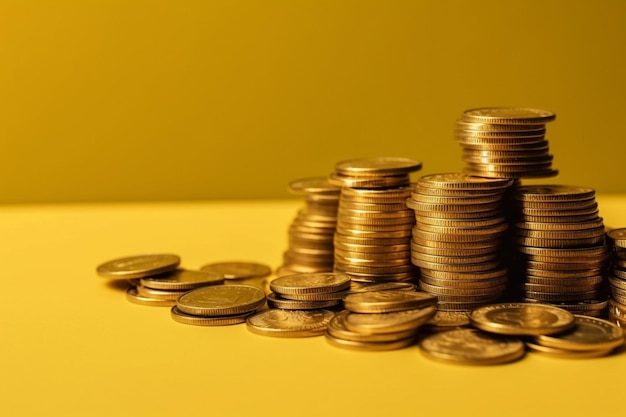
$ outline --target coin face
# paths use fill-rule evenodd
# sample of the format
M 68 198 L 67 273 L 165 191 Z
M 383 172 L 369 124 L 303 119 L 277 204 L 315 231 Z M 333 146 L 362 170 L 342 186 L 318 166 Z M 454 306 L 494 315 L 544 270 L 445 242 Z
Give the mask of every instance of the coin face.
M 485 306 L 475 309 L 470 313 L 470 323 L 480 329 L 490 332 L 508 335 L 547 335 L 565 331 L 574 326 L 574 316 L 566 310 L 546 304 L 516 303 L 503 303 Z
M 271 309 L 254 314 L 247 319 L 247 329 L 254 333 L 267 336 L 282 337 L 305 337 L 316 336 L 324 334 L 328 325 L 335 313 L 325 310 L 313 310 L 309 311 L 293 310 Z
M 264 291 L 256 287 L 245 285 L 219 285 L 215 286 L 201 287 L 190 291 L 181 296 L 176 303 L 178 309 L 183 312 L 188 314 L 204 316 L 222 316 L 232 314 L 238 314 L 256 310 L 265 304 L 266 298 Z
M 109 261 L 98 266 L 97 271 L 98 275 L 106 278 L 115 279 L 127 279 L 140 278 L 148 276 L 155 275 L 171 271 L 177 268 L 180 263 L 180 257 L 173 254 L 146 254 L 144 255 L 130 256 Z
M 624 335 L 622 329 L 609 321 L 597 318 L 580 315 L 575 315 L 575 325 L 570 331 L 554 335 L 545 335 L 536 337 L 535 342 L 543 346 L 570 350 L 585 351 L 590 350 L 613 349 L 624 343 Z
M 433 334 L 423 339 L 419 344 L 420 350 L 425 356 L 435 360 L 458 364 L 473 365 L 487 365 L 507 363 L 523 357 L 525 352 L 523 341 L 516 338 L 491 334 L 475 329 L 457 329 Z
M 222 274 L 225 279 L 235 279 L 258 278 L 268 276 L 270 275 L 272 271 L 270 267 L 264 264 L 254 262 L 240 261 L 230 261 L 228 262 L 218 262 L 205 265 L 199 269 L 202 271 L 214 271 Z

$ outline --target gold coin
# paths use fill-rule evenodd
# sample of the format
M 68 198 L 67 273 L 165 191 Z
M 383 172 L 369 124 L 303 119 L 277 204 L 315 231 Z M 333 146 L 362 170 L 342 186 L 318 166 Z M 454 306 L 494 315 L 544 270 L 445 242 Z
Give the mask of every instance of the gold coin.
M 612 246 L 619 248 L 626 248 L 626 228 L 616 228 L 618 229 L 613 229 L 607 232 L 606 238 Z
M 176 301 L 153 298 L 141 296 L 137 291 L 135 287 L 129 287 L 126 291 L 126 299 L 131 302 L 136 304 L 154 306 L 163 306 L 170 307 L 176 304 Z
M 275 279 L 271 282 L 270 287 L 273 292 L 283 295 L 288 294 L 321 293 L 327 293 L 339 291 L 350 288 L 350 277 L 345 273 L 323 273 L 301 274 L 280 277 Z
M 473 326 L 488 332 L 510 335 L 529 335 L 533 336 L 554 334 L 565 331 L 574 326 L 574 316 L 569 312 L 563 309 L 543 304 L 519 303 L 501 303 L 477 308 L 470 313 L 470 320 Z
M 156 290 L 139 285 L 135 287 L 138 295 L 143 297 L 163 300 L 176 301 L 180 296 L 186 292 L 185 290 Z
M 493 279 L 472 280 L 462 279 L 440 279 L 432 277 L 426 274 L 422 273 L 419 282 L 441 287 L 458 288 L 488 288 L 499 287 L 505 284 L 508 280 L 507 275 Z
M 345 243 L 340 240 L 334 239 L 334 246 L 335 252 L 341 253 L 341 251 L 348 252 L 380 254 L 399 252 L 409 252 L 412 246 L 408 243 L 402 244 L 382 245 L 368 245 L 349 243 Z
M 180 263 L 180 257 L 173 254 L 146 254 L 115 259 L 104 263 L 97 267 L 97 274 L 103 277 L 113 279 L 128 279 L 139 278 L 156 275 L 168 272 L 176 269 Z
M 363 158 L 347 160 L 339 162 L 335 165 L 335 171 L 339 174 L 348 176 L 353 175 L 367 176 L 368 175 L 395 175 L 408 174 L 412 172 L 420 170 L 422 166 L 421 162 L 409 158 L 399 157 L 374 157 L 372 158 Z
M 518 165 L 527 165 L 531 164 L 547 163 L 552 161 L 554 157 L 550 154 L 540 155 L 532 155 L 509 157 L 501 157 L 471 156 L 464 153 L 462 157 L 462 160 L 469 163 L 486 164 Z
M 436 195 L 430 195 L 413 192 L 411 198 L 413 202 L 431 204 L 441 204 L 464 205 L 474 205 L 501 202 L 503 197 L 501 193 L 497 194 L 475 195 L 458 196 Z
M 572 239 L 556 239 L 534 238 L 516 236 L 513 240 L 516 243 L 521 246 L 526 246 L 540 248 L 565 249 L 573 249 L 584 246 L 593 246 L 603 243 L 603 236 L 595 237 Z
M 450 220 L 473 220 L 497 217 L 501 217 L 503 213 L 502 210 L 502 206 L 492 210 L 475 212 L 477 211 L 461 212 L 454 211 L 418 210 L 413 210 L 417 220 L 426 217 Z M 407 202 L 407 206 L 412 203 Z
M 308 178 L 303 178 L 294 180 L 289 183 L 289 191 L 297 195 L 320 194 L 329 194 L 338 196 L 340 193 L 340 188 L 329 183 L 328 178 L 324 177 L 312 177 Z
M 524 356 L 525 352 L 524 343 L 517 338 L 486 333 L 476 329 L 457 329 L 430 335 L 420 341 L 419 346 L 422 353 L 428 358 L 449 363 L 468 365 L 491 365 L 512 362 Z
M 367 314 L 350 312 L 344 316 L 345 327 L 349 330 L 359 333 L 366 334 L 381 334 L 402 332 L 417 328 L 424 324 L 434 316 L 437 310 L 435 305 L 418 309 L 414 309 L 395 312 Z
M 461 173 L 441 173 L 439 174 L 426 175 L 419 178 L 416 185 L 431 188 L 458 190 L 465 190 L 486 191 L 501 190 L 509 187 L 514 183 L 509 179 L 497 179 L 472 176 Z
M 556 116 L 554 113 L 546 110 L 530 108 L 502 107 L 490 107 L 488 108 L 477 108 L 464 111 L 462 120 L 466 122 L 475 123 L 483 123 L 513 125 L 542 124 L 555 120 Z
M 591 238 L 604 238 L 604 226 L 590 229 L 565 231 L 561 230 L 544 230 L 522 229 L 518 229 L 514 232 L 517 236 L 524 237 L 542 239 L 554 239 L 573 240 Z
M 420 279 L 419 286 L 422 291 L 437 296 L 439 300 L 442 296 L 455 296 L 462 297 L 467 300 L 469 297 L 484 298 L 492 298 L 492 296 L 500 296 L 505 289 L 505 285 L 499 285 L 484 287 L 471 287 L 464 286 L 464 287 L 432 285 L 423 280 Z
M 415 284 L 407 282 L 395 282 L 373 283 L 367 283 L 355 282 L 354 280 L 351 282 L 350 293 L 356 293 L 374 291 L 401 290 L 411 291 L 415 291 L 416 287 Z
M 180 310 L 174 305 L 169 312 L 173 320 L 183 324 L 203 326 L 220 326 L 244 323 L 249 316 L 254 313 L 254 311 L 245 313 L 225 316 L 207 317 L 203 316 L 198 316 L 185 313 Z
M 343 290 L 341 291 L 332 292 L 326 293 L 311 293 L 289 294 L 274 294 L 282 299 L 294 300 L 299 301 L 335 301 L 342 300 L 349 292 L 349 290 Z
M 578 359 L 595 358 L 605 356 L 611 353 L 614 349 L 603 349 L 583 351 L 570 350 L 551 347 L 544 346 L 527 340 L 526 345 L 529 351 L 543 354 L 554 357 L 572 359 Z
M 414 226 L 412 234 L 413 241 L 422 240 L 442 242 L 449 242 L 464 243 L 469 244 L 465 247 L 470 247 L 475 243 L 482 244 L 490 241 L 492 246 L 496 246 L 503 235 L 503 231 L 491 231 L 487 233 L 473 234 L 465 234 L 452 231 L 449 233 L 435 233 L 422 230 Z
M 431 295 L 421 292 L 413 292 L 398 290 L 393 291 L 382 291 L 358 293 L 349 294 L 344 299 L 344 305 L 347 310 L 357 313 L 384 313 L 423 308 L 429 306 L 436 305 L 437 298 Z
M 270 292 L 267 296 L 268 304 L 270 308 L 289 310 L 316 310 L 328 308 L 340 305 L 341 299 L 319 300 L 298 300 L 286 298 Z
M 497 137 L 486 137 L 467 135 L 457 132 L 456 132 L 454 136 L 457 141 L 462 145 L 504 145 L 515 144 L 513 145 L 526 144 L 533 144 L 542 143 L 545 139 L 544 135 L 534 136 L 535 135 L 527 136 Z
M 231 261 L 227 262 L 218 262 L 205 265 L 200 268 L 201 271 L 208 271 L 206 272 L 214 271 L 223 275 L 225 279 L 233 279 L 256 278 L 269 276 L 272 272 L 270 267 L 266 265 L 254 262 L 240 261 Z
M 205 286 L 223 284 L 224 278 L 222 274 L 215 272 L 189 270 L 187 269 L 177 269 L 172 272 L 166 274 L 141 278 L 140 282 L 142 286 L 157 290 L 187 290 Z
M 425 203 L 413 200 L 414 199 L 407 199 L 406 202 L 407 207 L 419 212 L 427 212 L 431 211 L 440 212 L 448 212 L 473 213 L 475 218 L 478 217 L 485 217 L 484 215 L 480 215 L 479 213 L 488 212 L 502 208 L 502 203 L 498 201 L 490 203 L 478 204 L 457 204 L 435 203 Z
M 178 309 L 186 314 L 205 316 L 222 316 L 235 314 L 239 314 L 256 310 L 265 304 L 266 298 L 264 291 L 257 287 L 246 285 L 219 285 L 198 288 L 190 291 L 181 296 L 176 303 Z
M 360 332 L 349 330 L 344 323 L 348 314 L 355 314 L 345 310 L 336 314 L 330 321 L 327 328 L 327 335 L 336 339 L 340 339 L 345 341 L 364 342 L 395 342 L 415 336 L 416 328 L 409 328 L 405 330 L 393 332 L 374 334 L 376 333 L 358 333 Z
M 524 221 L 515 223 L 515 227 L 519 229 L 551 231 L 571 231 L 586 230 L 604 227 L 603 219 L 600 217 L 592 219 L 576 222 L 538 222 Z
M 337 173 L 331 173 L 328 180 L 330 184 L 340 187 L 361 188 L 366 188 L 370 189 L 375 188 L 384 188 L 405 186 L 410 184 L 410 178 L 408 174 L 399 175 L 377 176 L 350 176 Z
M 256 313 L 247 318 L 246 324 L 249 331 L 256 334 L 267 336 L 292 338 L 295 337 L 309 337 L 323 335 L 326 331 L 327 326 L 334 315 L 333 312 L 325 310 L 312 310 L 308 311 L 294 310 L 271 309 Z
M 335 243 L 357 245 L 374 246 L 378 246 L 382 247 L 386 246 L 403 245 L 409 244 L 410 236 L 392 237 L 375 236 L 349 235 L 338 233 L 334 236 Z
M 498 253 L 493 252 L 481 255 L 463 256 L 432 255 L 414 251 L 411 258 L 413 260 L 419 260 L 420 262 L 431 263 L 438 263 L 452 265 L 461 265 L 481 263 L 492 261 L 500 257 Z
M 454 130 L 454 135 L 461 137 L 497 138 L 505 138 L 509 139 L 524 138 L 544 138 L 546 131 L 545 127 L 543 127 L 531 130 L 517 131 L 507 131 L 485 130 L 466 129 L 458 125 Z
M 354 227 L 356 228 L 364 226 L 366 227 L 373 226 L 376 228 L 381 225 L 386 230 L 391 230 L 394 228 L 403 228 L 410 227 L 415 223 L 415 219 L 411 210 L 406 211 L 411 215 L 407 215 L 399 217 L 379 217 L 374 215 L 367 217 L 351 217 L 343 215 L 339 218 L 338 224 L 340 224 L 344 227 Z
M 406 206 L 403 199 L 399 202 L 395 202 L 386 204 L 374 202 L 375 203 L 369 203 L 349 201 L 342 199 L 339 204 L 339 211 L 348 211 L 352 212 L 355 211 L 371 213 L 369 212 L 375 212 L 380 214 L 388 212 L 394 213 L 392 214 L 397 216 L 397 212 L 406 212 Z
M 456 125 L 463 129 L 483 131 L 496 131 L 505 132 L 509 131 L 520 132 L 531 130 L 529 131 L 545 128 L 545 123 L 531 124 L 497 124 L 486 122 L 472 122 L 460 119 L 456 121 Z
M 326 341 L 333 346 L 346 349 L 365 351 L 381 351 L 396 350 L 410 346 L 415 343 L 415 337 L 411 336 L 403 339 L 391 341 L 361 341 L 345 339 L 326 333 L 325 336 Z
M 533 151 L 531 152 L 541 151 L 547 153 L 549 149 L 549 145 L 548 141 L 544 139 L 533 143 L 516 143 L 494 144 L 463 144 L 463 151 L 490 152 L 524 152 Z
M 526 202 L 557 202 L 585 200 L 593 199 L 595 195 L 595 189 L 588 187 L 583 187 L 573 186 L 548 184 L 550 185 L 527 185 L 518 187 L 513 194 L 513 199 Z
M 403 205 L 402 207 L 396 210 L 386 210 L 382 211 L 373 209 L 369 210 L 355 209 L 340 207 L 338 210 L 338 215 L 349 219 L 360 218 L 393 219 L 401 219 L 414 217 L 413 211 L 409 210 Z
M 528 178 L 547 178 L 557 176 L 559 172 L 558 170 L 550 169 L 544 169 L 526 168 L 529 170 L 525 170 L 516 172 L 504 169 L 505 170 L 498 170 L 495 168 L 488 170 L 474 167 L 472 168 L 465 168 L 464 172 L 470 175 L 498 178 L 509 178 L 513 179 Z
M 407 263 L 407 260 L 410 258 L 411 254 L 410 250 L 395 251 L 380 253 L 372 253 L 352 251 L 348 251 L 337 248 L 335 250 L 335 256 L 340 259 L 347 262 L 379 262 L 392 264 L 399 263 Z
M 470 325 L 469 316 L 467 312 L 444 311 L 438 310 L 436 313 L 425 325 L 428 326 L 429 330 L 441 330 L 445 329 L 449 330 L 461 327 L 466 327 Z
M 431 233 L 444 234 L 442 235 L 449 234 L 455 235 L 462 234 L 470 234 L 474 235 L 479 234 L 487 234 L 491 235 L 504 232 L 508 229 L 508 223 L 503 223 L 486 226 L 474 227 L 465 227 L 445 226 L 431 225 L 418 222 L 415 226 L 416 229 Z
M 535 343 L 543 346 L 567 350 L 582 351 L 613 349 L 624 344 L 624 334 L 622 329 L 614 324 L 605 320 L 581 315 L 575 315 L 575 326 L 566 332 L 555 335 L 547 335 L 539 336 L 534 338 Z

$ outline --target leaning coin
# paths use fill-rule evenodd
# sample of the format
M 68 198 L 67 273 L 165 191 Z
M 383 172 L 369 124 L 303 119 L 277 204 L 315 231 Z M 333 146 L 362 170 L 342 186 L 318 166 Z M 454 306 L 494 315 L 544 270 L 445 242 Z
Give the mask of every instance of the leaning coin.
M 205 265 L 200 268 L 200 271 L 221 273 L 225 279 L 238 279 L 257 278 L 269 276 L 272 271 L 270 267 L 264 264 L 254 262 L 240 261 L 230 261 L 228 262 L 218 262 Z
M 141 278 L 140 283 L 143 287 L 159 290 L 187 290 L 205 286 L 221 284 L 225 281 L 222 274 L 215 272 L 189 270 L 185 269 L 176 269 L 173 272 L 159 275 Z
M 127 300 L 135 304 L 154 306 L 165 306 L 170 307 L 176 304 L 176 301 L 170 300 L 165 300 L 156 298 L 152 298 L 143 296 L 138 293 L 135 287 L 129 287 L 126 292 L 126 296 Z
M 102 264 L 97 267 L 97 274 L 103 277 L 113 279 L 125 279 L 140 278 L 148 276 L 155 275 L 171 271 L 177 268 L 180 263 L 180 257 L 173 254 L 146 254 L 115 259 Z
M 436 360 L 450 363 L 470 365 L 490 365 L 508 363 L 523 357 L 525 353 L 524 343 L 519 338 L 491 334 L 475 329 L 458 329 L 433 334 L 426 337 L 419 344 L 420 350 L 426 357 Z
M 171 316 L 173 320 L 183 324 L 186 324 L 202 326 L 220 326 L 245 323 L 247 318 L 255 311 L 232 315 L 211 317 L 207 316 L 200 316 L 192 315 L 182 312 L 175 305 L 171 309 Z
M 614 349 L 602 349 L 582 351 L 580 350 L 571 350 L 549 347 L 541 345 L 528 341 L 526 343 L 527 348 L 532 352 L 536 352 L 554 357 L 572 359 L 595 358 L 605 356 L 611 353 Z
M 554 334 L 568 330 L 575 325 L 573 315 L 566 310 L 546 304 L 516 303 L 501 303 L 484 306 L 474 309 L 470 314 L 470 321 L 472 325 L 482 330 L 494 333 L 509 335 L 527 335 L 534 336 Z
M 535 343 L 543 346 L 567 350 L 584 351 L 608 349 L 614 349 L 624 343 L 624 335 L 622 329 L 609 321 L 597 318 L 580 315 L 575 315 L 575 326 L 570 331 L 553 335 L 545 335 L 539 336 L 534 339 Z
M 188 314 L 204 316 L 220 316 L 243 313 L 255 310 L 264 305 L 266 301 L 266 297 L 263 290 L 256 287 L 245 285 L 218 285 L 198 288 L 190 291 L 181 296 L 176 303 L 178 309 L 183 312 Z
M 345 316 L 345 325 L 347 329 L 356 332 L 368 334 L 382 334 L 399 332 L 417 328 L 425 323 L 435 315 L 437 309 L 434 305 L 419 309 L 414 309 L 396 312 L 372 314 L 355 313 L 351 312 Z
M 247 319 L 247 329 L 252 332 L 261 335 L 279 337 L 307 337 L 323 335 L 326 331 L 328 324 L 334 315 L 333 312 L 325 310 L 315 310 L 309 311 L 293 310 L 271 309 L 254 314 Z
M 386 313 L 407 310 L 422 308 L 435 305 L 437 301 L 437 297 L 423 292 L 415 292 L 399 290 L 391 290 L 387 291 L 379 291 L 349 294 L 344 299 L 344 305 L 347 310 L 358 313 Z

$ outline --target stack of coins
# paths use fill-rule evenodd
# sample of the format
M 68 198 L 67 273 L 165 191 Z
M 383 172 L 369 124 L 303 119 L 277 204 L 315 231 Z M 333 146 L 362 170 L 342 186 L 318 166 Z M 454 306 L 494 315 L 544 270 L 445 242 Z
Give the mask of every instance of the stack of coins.
M 604 313 L 607 302 L 605 270 L 609 254 L 605 241 L 605 231 L 603 220 L 599 215 L 593 188 L 559 185 L 519 186 L 513 194 L 512 208 L 514 221 L 513 236 L 518 251 L 522 254 L 517 269 L 524 299 L 528 301 L 548 303 L 561 306 L 573 313 L 598 316 Z
M 339 200 L 340 188 L 330 184 L 326 177 L 296 179 L 289 184 L 289 191 L 293 194 L 305 197 L 306 206 L 298 212 L 289 229 L 289 246 L 283 256 L 283 264 L 277 271 L 277 276 L 309 272 L 329 272 L 333 270 L 334 255 L 333 246 L 333 239 L 337 222 L 337 212 Z
M 185 324 L 208 326 L 218 326 L 244 323 L 248 317 L 266 304 L 266 297 L 264 291 L 257 287 L 246 285 L 217 285 L 215 286 L 203 287 L 192 290 L 180 296 L 171 310 L 171 316 L 175 321 Z
M 345 311 L 339 313 L 330 321 L 326 333 L 326 340 L 332 345 L 344 348 L 359 350 L 388 350 L 397 349 L 411 345 L 414 341 L 419 328 L 434 316 L 436 312 L 436 297 L 420 292 L 397 290 L 387 291 L 370 291 L 350 294 L 344 298 Z
M 608 278 L 610 286 L 610 295 L 608 316 L 610 320 L 622 328 L 626 328 L 626 228 L 618 228 L 608 231 L 606 236 L 611 255 L 610 260 L 610 270 Z
M 545 335 L 537 336 L 526 342 L 527 347 L 532 351 L 563 358 L 585 358 L 605 356 L 609 354 L 618 347 L 624 344 L 624 335 L 622 329 L 615 324 L 609 321 L 598 318 L 590 317 L 583 315 L 574 315 L 574 319 L 575 327 L 566 332 L 564 332 L 554 335 Z
M 323 309 L 333 307 L 340 306 L 342 301 L 343 297 L 347 295 L 350 287 L 351 280 L 349 276 L 341 273 L 323 272 L 317 273 L 309 273 L 295 274 L 279 277 L 273 280 L 269 285 L 271 292 L 268 296 L 268 305 L 272 308 L 276 308 L 290 310 L 308 310 Z
M 342 187 L 340 197 L 336 232 L 334 238 L 334 270 L 348 274 L 356 281 L 367 282 L 396 281 L 414 280 L 415 276 L 415 269 L 410 260 L 410 248 L 411 230 L 415 221 L 413 214 L 405 205 L 405 201 L 411 194 L 410 173 L 421 169 L 421 162 L 406 158 L 381 157 L 349 160 L 337 163 L 329 179 L 332 184 Z
M 513 184 L 512 179 L 483 178 L 457 173 L 447 173 L 424 176 L 418 180 L 406 204 L 414 211 L 416 223 L 413 229 L 411 245 L 413 264 L 420 268 L 420 289 L 439 298 L 438 308 L 443 311 L 467 311 L 499 299 L 506 290 L 507 270 L 502 258 L 502 245 L 508 224 L 504 214 L 503 197 Z
M 455 137 L 463 149 L 462 157 L 466 165 L 464 172 L 478 176 L 500 178 L 537 178 L 552 177 L 558 174 L 557 170 L 552 169 L 552 161 L 553 157 L 549 152 L 548 142 L 545 138 L 545 124 L 555 119 L 554 113 L 537 109 L 496 107 L 466 110 L 456 124 Z
M 103 277 L 115 280 L 128 280 L 130 284 L 126 291 L 126 296 L 129 301 L 137 304 L 155 306 L 166 306 L 170 307 L 176 304 L 176 300 L 187 291 L 195 288 L 223 283 L 224 279 L 221 274 L 183 269 L 178 268 L 180 261 L 180 256 L 172 254 L 147 254 L 124 257 L 105 262 L 97 267 L 97 273 Z

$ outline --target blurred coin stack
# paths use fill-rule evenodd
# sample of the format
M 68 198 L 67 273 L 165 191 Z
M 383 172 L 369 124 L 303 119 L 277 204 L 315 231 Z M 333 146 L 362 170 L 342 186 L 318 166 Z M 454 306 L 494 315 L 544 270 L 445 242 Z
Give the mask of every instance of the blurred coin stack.
M 277 269 L 277 276 L 309 272 L 333 271 L 334 256 L 333 239 L 337 223 L 337 213 L 339 201 L 340 188 L 330 184 L 327 177 L 297 179 L 289 184 L 289 191 L 293 194 L 305 197 L 306 206 L 298 212 L 289 229 L 289 246 L 283 256 L 283 265 Z
M 411 345 L 414 341 L 419 328 L 430 320 L 436 314 L 436 297 L 420 292 L 401 290 L 385 290 L 383 291 L 369 291 L 349 294 L 344 299 L 345 310 L 337 314 L 331 319 L 326 332 L 326 339 L 330 344 L 338 347 L 359 350 L 388 350 L 397 349 Z
M 503 202 L 505 193 L 512 187 L 513 179 L 484 178 L 457 173 L 445 173 L 425 176 L 419 179 L 406 203 L 414 212 L 416 223 L 413 229 L 411 245 L 412 261 L 420 270 L 419 286 L 424 291 L 438 297 L 438 309 L 442 311 L 467 311 L 499 299 L 506 290 L 507 270 L 502 258 L 502 246 L 508 225 L 504 212 Z
M 555 119 L 554 113 L 540 109 L 495 107 L 466 110 L 456 124 L 455 137 L 463 149 L 462 158 L 466 165 L 464 172 L 471 175 L 498 178 L 539 178 L 552 177 L 558 174 L 557 170 L 552 169 L 552 156 L 549 152 L 548 142 L 545 138 L 545 124 Z
M 607 242 L 609 246 L 611 255 L 610 260 L 610 271 L 608 275 L 608 280 L 610 285 L 609 318 L 612 322 L 623 328 L 626 328 L 626 228 L 617 228 L 607 232 Z
M 319 272 L 317 273 L 308 273 L 294 274 L 275 278 L 270 284 L 270 292 L 267 297 L 269 307 L 286 310 L 314 310 L 340 306 L 343 298 L 347 295 L 351 281 L 349 276 L 341 273 L 325 272 Z
M 410 260 L 410 247 L 411 231 L 415 221 L 412 211 L 406 207 L 405 200 L 411 195 L 410 173 L 421 169 L 421 163 L 412 159 L 391 157 L 380 157 L 349 160 L 336 163 L 335 172 L 328 177 L 331 183 L 341 187 L 337 224 L 334 240 L 334 270 L 348 274 L 355 281 L 365 282 L 410 281 L 414 280 L 416 271 Z
M 575 314 L 598 316 L 604 314 L 607 303 L 605 271 L 609 255 L 608 249 L 605 243 L 605 228 L 595 200 L 595 190 L 591 188 L 561 185 L 529 185 L 517 187 L 512 196 L 512 217 L 515 223 L 513 230 L 513 239 L 520 256 L 515 270 L 525 301 L 552 304 L 563 308 Z

